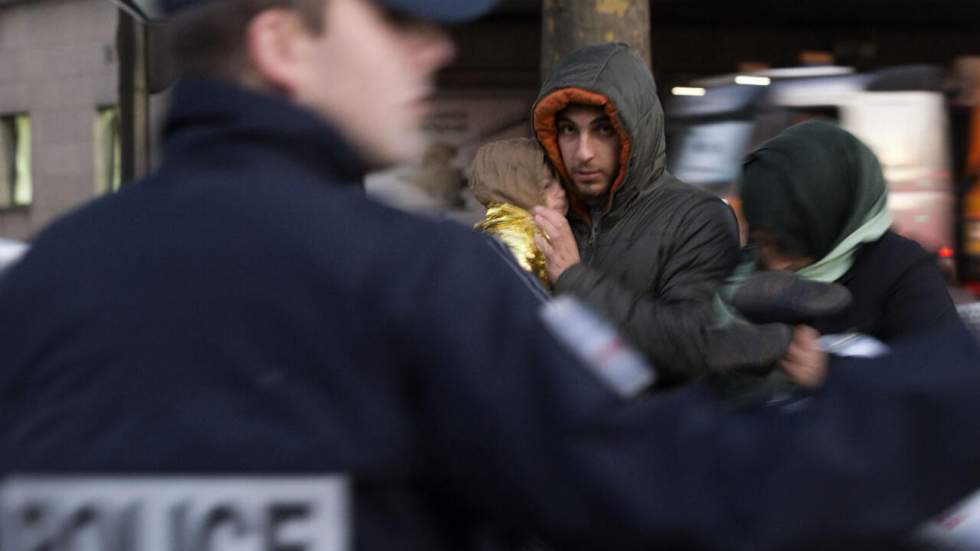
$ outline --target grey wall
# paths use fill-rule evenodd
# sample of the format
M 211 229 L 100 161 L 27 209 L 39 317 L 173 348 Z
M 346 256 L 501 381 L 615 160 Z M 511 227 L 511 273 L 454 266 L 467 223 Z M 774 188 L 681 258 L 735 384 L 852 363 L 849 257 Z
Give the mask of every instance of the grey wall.
M 0 114 L 25 112 L 31 115 L 32 139 L 33 204 L 27 208 L 0 212 L 0 237 L 27 239 L 54 218 L 94 196 L 94 120 L 97 106 L 116 104 L 117 85 L 115 41 L 116 9 L 106 0 L 35 0 L 0 6 Z

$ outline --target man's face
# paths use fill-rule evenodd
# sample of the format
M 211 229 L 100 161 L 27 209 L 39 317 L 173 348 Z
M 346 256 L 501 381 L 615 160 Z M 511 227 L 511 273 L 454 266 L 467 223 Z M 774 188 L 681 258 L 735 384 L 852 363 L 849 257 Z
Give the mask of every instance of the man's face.
M 581 200 L 591 205 L 603 204 L 608 194 L 611 184 L 618 174 L 620 145 L 617 133 L 605 112 L 599 107 L 579 105 L 572 105 L 558 113 L 556 123 L 558 143 L 563 162 L 571 178 L 572 190 Z
M 368 162 L 380 166 L 417 159 L 425 149 L 426 141 L 421 129 L 421 121 L 430 108 L 429 99 L 435 88 L 433 78 L 436 71 L 451 61 L 454 55 L 454 47 L 448 37 L 438 28 L 415 21 L 398 20 L 385 12 L 371 0 L 327 0 L 324 12 L 324 30 L 322 34 L 305 36 L 301 48 L 304 70 L 295 88 L 294 99 L 324 116 L 355 146 Z

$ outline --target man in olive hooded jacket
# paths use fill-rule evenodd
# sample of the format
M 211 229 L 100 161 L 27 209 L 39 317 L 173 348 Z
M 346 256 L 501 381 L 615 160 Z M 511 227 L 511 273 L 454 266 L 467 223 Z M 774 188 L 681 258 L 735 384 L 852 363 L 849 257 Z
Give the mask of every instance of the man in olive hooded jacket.
M 575 294 L 603 313 L 658 367 L 661 387 L 680 384 L 706 371 L 705 330 L 710 323 L 712 293 L 736 264 L 739 247 L 737 225 L 730 208 L 716 196 L 676 180 L 666 169 L 663 113 L 651 73 L 641 58 L 622 43 L 584 47 L 566 56 L 544 84 L 532 111 L 534 133 L 561 176 L 569 193 L 570 207 L 567 220 L 544 211 L 534 213 L 547 238 L 538 242 L 548 261 L 548 268 L 556 292 Z

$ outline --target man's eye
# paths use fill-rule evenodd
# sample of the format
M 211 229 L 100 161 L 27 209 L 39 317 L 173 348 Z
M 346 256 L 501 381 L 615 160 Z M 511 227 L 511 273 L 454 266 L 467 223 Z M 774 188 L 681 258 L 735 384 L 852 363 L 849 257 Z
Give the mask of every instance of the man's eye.
M 605 137 L 611 137 L 615 135 L 615 131 L 611 124 L 602 124 L 597 129 L 599 134 Z
M 558 124 L 558 133 L 564 135 L 568 135 L 573 133 L 574 129 L 571 125 L 563 124 Z

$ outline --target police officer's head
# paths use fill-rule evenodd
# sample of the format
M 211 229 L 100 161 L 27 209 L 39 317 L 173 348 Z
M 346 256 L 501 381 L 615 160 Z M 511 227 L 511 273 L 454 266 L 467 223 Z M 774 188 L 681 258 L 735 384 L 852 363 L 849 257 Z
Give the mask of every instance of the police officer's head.
M 433 73 L 453 58 L 452 42 L 432 21 L 453 21 L 475 16 L 489 8 L 494 0 L 162 0 L 165 11 L 175 16 L 171 38 L 177 69 L 181 76 L 200 75 L 232 80 L 246 87 L 282 95 L 324 117 L 361 151 L 368 161 L 383 165 L 418 157 L 425 144 L 419 125 L 433 89 Z

